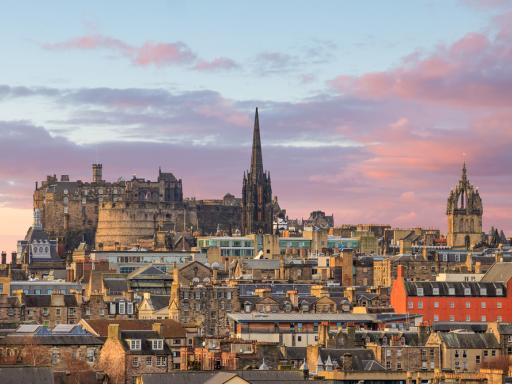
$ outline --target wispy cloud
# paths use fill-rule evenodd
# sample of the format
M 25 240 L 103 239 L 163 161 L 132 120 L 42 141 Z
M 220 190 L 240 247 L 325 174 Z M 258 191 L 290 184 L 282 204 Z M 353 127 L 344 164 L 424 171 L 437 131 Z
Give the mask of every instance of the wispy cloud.
M 200 57 L 186 44 L 182 42 L 163 42 L 147 41 L 140 45 L 133 45 L 119 39 L 97 33 L 72 38 L 65 41 L 53 43 L 48 43 L 41 45 L 44 49 L 56 51 L 79 50 L 89 51 L 98 50 L 102 50 L 116 54 L 120 57 L 127 59 L 134 65 L 143 67 L 150 66 L 160 67 L 171 66 L 188 66 L 191 70 L 208 71 L 230 70 L 238 67 L 238 65 L 233 59 L 222 57 L 218 57 L 211 60 L 207 60 Z

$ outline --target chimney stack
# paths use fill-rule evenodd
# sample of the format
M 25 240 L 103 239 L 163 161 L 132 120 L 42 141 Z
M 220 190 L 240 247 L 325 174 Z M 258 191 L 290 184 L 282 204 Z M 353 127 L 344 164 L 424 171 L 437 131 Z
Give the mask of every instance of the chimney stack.
M 119 324 L 109 324 L 108 327 L 108 338 L 111 339 L 119 340 L 120 338 L 120 331 Z
M 1 256 L 1 264 L 3 265 L 7 264 L 6 260 L 7 256 L 7 253 L 4 251 L 2 251 Z

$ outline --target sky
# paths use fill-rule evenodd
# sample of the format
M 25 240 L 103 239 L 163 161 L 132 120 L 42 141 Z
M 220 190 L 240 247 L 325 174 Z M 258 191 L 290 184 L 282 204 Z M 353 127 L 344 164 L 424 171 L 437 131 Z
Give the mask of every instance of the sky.
M 91 163 L 102 162 L 106 180 L 138 176 L 156 180 L 159 165 L 183 180 L 185 197 L 219 198 L 228 192 L 240 196 L 243 172 L 249 165 L 254 108 L 259 106 L 264 165 L 271 173 L 273 193 L 291 218 L 307 217 L 315 209 L 334 215 L 336 223 L 387 223 L 395 227 L 434 227 L 446 230 L 446 199 L 460 176 L 462 164 L 466 160 L 470 181 L 479 188 L 484 207 L 484 230 L 494 226 L 512 234 L 510 191 L 512 174 L 512 0 L 321 1 L 161 1 L 141 2 L 129 1 L 47 2 L 18 0 L 1 2 L 0 10 L 0 250 L 12 250 L 31 224 L 33 185 L 50 174 L 68 174 L 72 179 L 91 180 Z

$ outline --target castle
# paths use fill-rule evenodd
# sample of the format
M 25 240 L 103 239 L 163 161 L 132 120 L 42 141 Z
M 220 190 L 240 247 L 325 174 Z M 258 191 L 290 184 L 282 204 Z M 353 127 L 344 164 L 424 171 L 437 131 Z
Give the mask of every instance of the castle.
M 223 199 L 205 200 L 183 199 L 182 179 L 178 179 L 171 173 L 165 173 L 160 170 L 156 182 L 135 177 L 127 181 L 120 179 L 115 182 L 108 182 L 102 179 L 102 164 L 92 164 L 92 181 L 86 182 L 79 180 L 71 181 L 68 175 L 62 175 L 59 180 L 55 175 L 49 176 L 39 186 L 37 182 L 33 196 L 35 209 L 39 210 L 43 228 L 52 237 L 58 238 L 68 250 L 73 249 L 83 240 L 92 245 L 107 250 L 128 248 L 136 245 L 139 240 L 156 240 L 157 232 L 199 232 L 205 234 L 215 233 L 219 228 L 226 231 L 232 231 L 241 228 L 241 201 L 228 193 Z M 163 244 L 159 244 L 163 248 L 171 248 Z

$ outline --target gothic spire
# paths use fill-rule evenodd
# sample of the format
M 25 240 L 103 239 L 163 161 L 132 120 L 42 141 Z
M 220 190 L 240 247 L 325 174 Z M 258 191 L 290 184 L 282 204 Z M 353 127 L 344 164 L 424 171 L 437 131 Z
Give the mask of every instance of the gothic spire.
M 256 108 L 255 115 L 253 136 L 253 140 L 251 160 L 251 165 L 250 172 L 252 176 L 256 178 L 259 176 L 263 175 L 263 168 L 262 153 L 260 135 L 259 123 L 258 108 Z
M 465 160 L 463 165 L 462 172 L 462 180 L 465 181 L 467 180 L 467 173 Z

